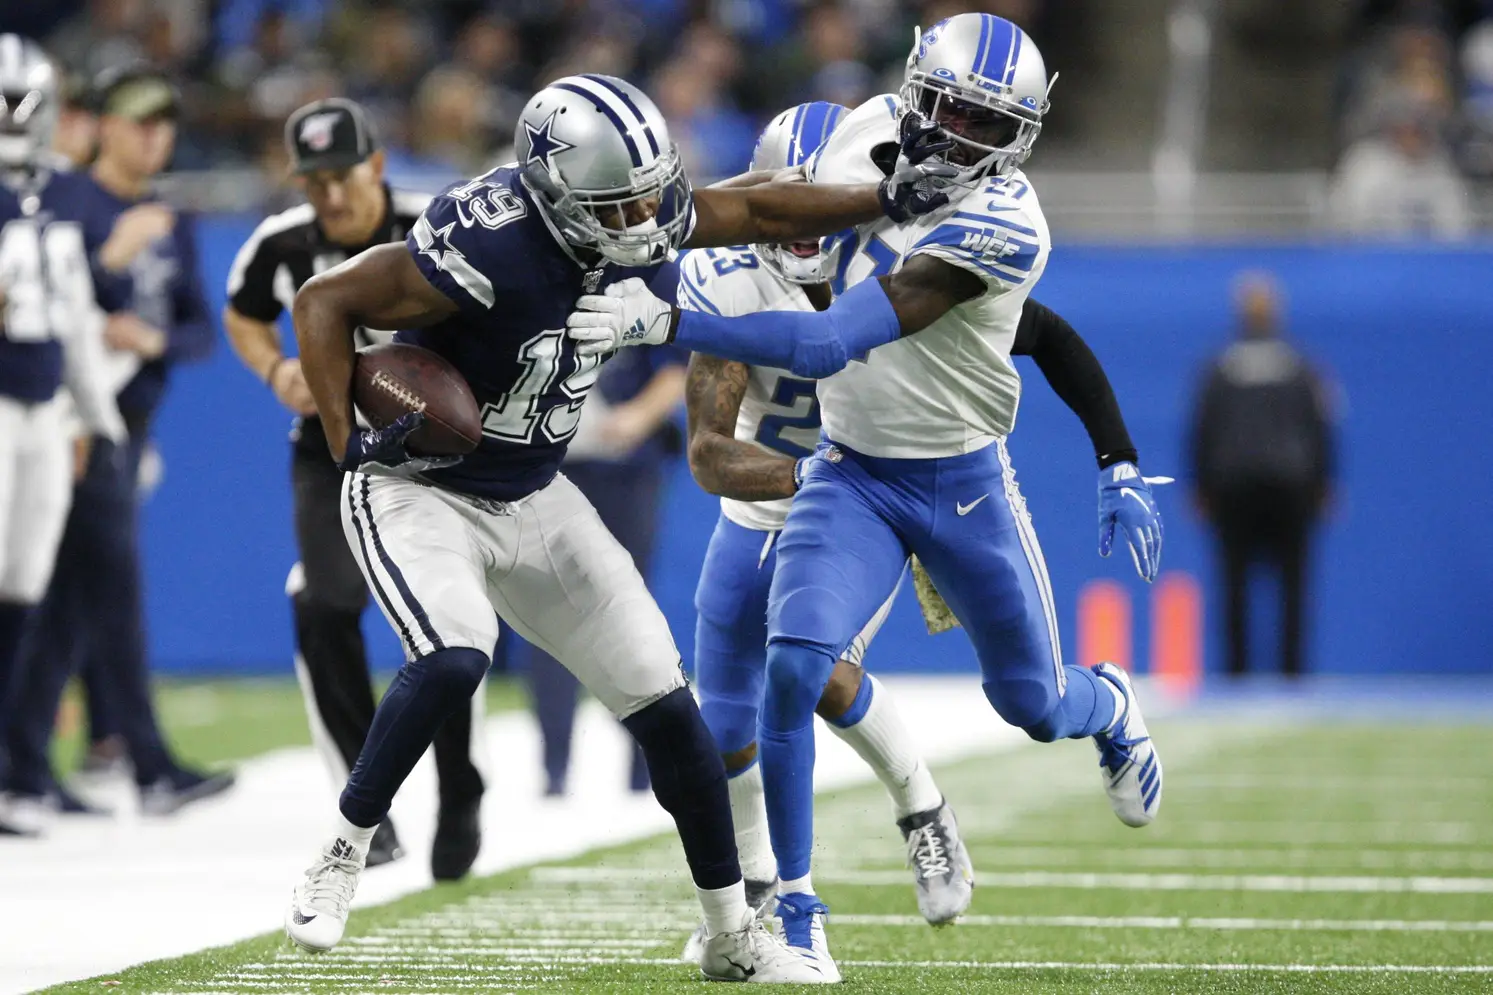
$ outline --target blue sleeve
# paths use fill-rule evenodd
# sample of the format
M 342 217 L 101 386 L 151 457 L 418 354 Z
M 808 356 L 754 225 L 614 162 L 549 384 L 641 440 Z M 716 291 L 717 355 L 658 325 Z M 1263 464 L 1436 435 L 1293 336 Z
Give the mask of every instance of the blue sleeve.
M 521 285 L 528 269 L 529 255 L 525 250 L 523 226 L 514 224 L 527 214 L 527 205 L 504 186 L 496 184 L 483 185 L 474 181 L 460 185 L 434 198 L 411 229 L 405 242 L 425 278 L 465 311 L 485 313 L 496 304 L 496 287 Z
M 211 355 L 216 341 L 212 321 L 203 291 L 195 233 L 197 220 L 195 215 L 179 215 L 174 233 L 180 269 L 173 290 L 173 325 L 168 331 L 168 344 L 163 358 L 171 362 L 186 362 L 202 360 Z
M 896 340 L 901 334 L 900 321 L 878 280 L 866 280 L 848 289 L 824 312 L 768 311 L 728 318 L 696 310 L 681 310 L 673 344 L 687 349 L 751 365 L 784 368 L 801 377 L 817 379 L 832 375 L 873 348 Z

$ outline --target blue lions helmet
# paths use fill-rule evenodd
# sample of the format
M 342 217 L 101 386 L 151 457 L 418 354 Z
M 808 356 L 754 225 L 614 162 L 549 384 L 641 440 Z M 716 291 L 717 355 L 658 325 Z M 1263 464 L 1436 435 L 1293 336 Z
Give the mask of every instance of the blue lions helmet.
M 819 101 L 801 104 L 783 111 L 769 123 L 758 138 L 750 166 L 752 170 L 778 170 L 801 166 L 826 141 L 848 109 L 838 104 Z M 768 268 L 789 282 L 806 285 L 826 282 L 834 271 L 833 260 L 821 250 L 821 242 L 810 241 L 783 245 L 754 245 L 754 251 Z
M 975 175 L 1009 175 L 1028 158 L 1050 105 L 1048 97 L 1056 76 L 1049 78 L 1040 51 L 1021 28 L 1007 20 L 990 14 L 964 13 L 942 20 L 919 35 L 909 56 L 900 96 L 904 111 L 937 123 L 954 146 L 946 155 L 949 161 Z

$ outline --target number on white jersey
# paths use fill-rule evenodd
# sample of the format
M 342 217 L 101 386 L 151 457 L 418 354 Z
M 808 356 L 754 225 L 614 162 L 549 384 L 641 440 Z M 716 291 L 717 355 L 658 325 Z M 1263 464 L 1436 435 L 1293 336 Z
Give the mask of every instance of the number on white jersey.
M 565 329 L 544 331 L 525 342 L 518 352 L 525 368 L 512 390 L 497 401 L 484 405 L 482 414 L 483 434 L 507 442 L 522 444 L 531 443 L 538 429 L 550 443 L 566 442 L 577 431 L 585 398 L 598 379 L 602 356 L 574 356 L 574 368 L 560 384 L 560 389 L 571 401 L 540 414 L 538 408 L 541 398 L 548 393 L 559 373 Z
M 783 413 L 770 413 L 762 415 L 754 440 L 761 445 L 796 459 L 811 456 L 811 450 L 783 436 L 784 429 L 803 429 L 818 430 L 821 420 L 815 381 L 784 375 L 779 378 L 769 398 L 769 404 L 788 410 Z M 792 414 L 806 396 L 809 402 L 804 414 Z
M 81 302 L 78 295 L 84 291 L 76 281 L 88 279 L 86 258 L 80 228 L 74 223 L 54 222 L 43 227 L 30 217 L 8 221 L 0 231 L 0 286 L 4 292 L 3 336 L 11 342 L 42 342 L 67 335 L 72 317 L 70 308 Z

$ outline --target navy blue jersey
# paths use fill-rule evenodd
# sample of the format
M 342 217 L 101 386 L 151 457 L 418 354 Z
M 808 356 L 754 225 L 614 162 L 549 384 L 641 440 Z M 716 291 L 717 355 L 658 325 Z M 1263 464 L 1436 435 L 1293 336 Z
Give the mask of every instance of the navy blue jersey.
M 453 363 L 469 383 L 481 408 L 484 437 L 478 449 L 455 467 L 428 473 L 430 480 L 450 489 L 500 500 L 516 500 L 545 486 L 555 475 L 578 424 L 583 403 L 597 380 L 604 356 L 580 357 L 564 328 L 578 297 L 632 277 L 645 279 L 656 292 L 672 301 L 679 274 L 672 263 L 634 269 L 603 262 L 589 269 L 570 256 L 524 188 L 515 167 L 505 166 L 450 188 L 434 198 L 405 240 L 424 277 L 458 305 L 460 312 L 432 327 L 399 332 L 398 340 L 429 348 Z
M 194 216 L 178 212 L 172 234 L 145 247 L 122 273 L 110 272 L 97 263 L 96 248 L 105 242 L 121 214 L 135 205 L 152 201 L 152 197 L 133 200 L 118 196 L 89 177 L 81 177 L 79 215 L 94 264 L 93 275 L 98 304 L 107 312 L 130 312 L 167 334 L 167 349 L 160 358 L 139 365 L 130 375 L 118 397 L 121 412 L 139 417 L 153 411 L 164 392 L 170 363 L 204 358 L 211 350 L 216 337 L 200 281 Z
M 61 281 L 85 267 L 94 247 L 81 240 L 78 222 L 79 193 L 83 178 L 73 173 L 54 173 L 37 176 L 34 184 L 19 190 L 0 184 L 0 290 L 5 302 L 0 312 L 0 395 L 32 403 L 51 399 L 62 384 L 64 363 L 61 339 L 72 333 L 77 317 L 64 302 L 67 295 Z

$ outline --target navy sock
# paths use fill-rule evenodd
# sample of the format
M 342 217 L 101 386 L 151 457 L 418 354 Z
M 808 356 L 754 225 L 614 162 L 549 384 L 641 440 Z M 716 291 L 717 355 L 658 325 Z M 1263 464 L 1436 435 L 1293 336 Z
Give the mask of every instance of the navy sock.
M 621 721 L 643 750 L 657 801 L 673 817 L 695 885 L 704 891 L 725 888 L 742 879 L 735 840 L 725 768 L 714 741 L 688 688 L 679 688 Z
M 4 718 L 4 710 L 19 664 L 19 652 L 27 621 L 34 607 L 13 602 L 0 601 L 0 721 Z
M 357 827 L 375 827 L 387 814 L 395 794 L 433 740 L 442 723 L 459 708 L 466 708 L 489 667 L 489 656 L 479 650 L 458 647 L 440 650 L 403 665 L 377 709 L 364 745 L 340 798 L 340 813 Z

